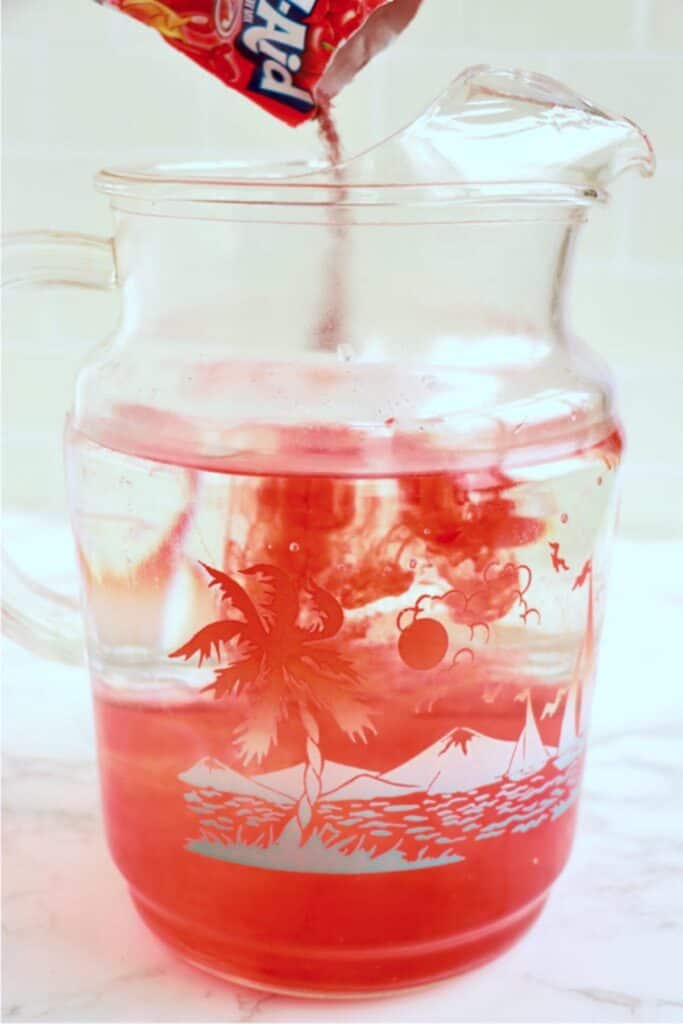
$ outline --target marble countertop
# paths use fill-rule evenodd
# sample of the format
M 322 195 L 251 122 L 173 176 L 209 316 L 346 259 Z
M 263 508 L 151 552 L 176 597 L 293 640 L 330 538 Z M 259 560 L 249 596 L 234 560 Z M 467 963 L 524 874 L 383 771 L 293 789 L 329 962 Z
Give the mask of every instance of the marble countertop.
M 578 835 L 573 855 L 540 921 L 514 949 L 496 962 L 469 975 L 401 997 L 365 1002 L 304 1002 L 228 986 L 177 961 L 140 923 L 106 851 L 100 818 L 88 685 L 84 671 L 51 665 L 6 642 L 3 659 L 4 748 L 3 1021 L 201 1022 L 276 1021 L 537 1022 L 683 1021 L 683 674 L 679 643 L 683 628 L 683 542 L 621 542 L 617 544 Z

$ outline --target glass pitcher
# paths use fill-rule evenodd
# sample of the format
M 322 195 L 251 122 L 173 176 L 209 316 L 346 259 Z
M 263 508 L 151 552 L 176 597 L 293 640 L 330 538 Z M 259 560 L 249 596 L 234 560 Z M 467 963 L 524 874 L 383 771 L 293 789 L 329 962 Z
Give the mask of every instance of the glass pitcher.
M 67 474 L 96 719 L 104 814 L 111 853 L 145 922 L 183 958 L 222 976 L 280 992 L 343 995 L 391 991 L 448 976 L 497 956 L 536 920 L 570 851 L 575 825 L 622 441 L 607 373 L 567 326 L 566 284 L 576 232 L 610 180 L 628 165 L 651 174 L 654 162 L 647 138 L 631 123 L 600 111 L 546 77 L 477 67 L 463 74 L 417 124 L 343 168 L 159 167 L 146 172 L 104 171 L 97 184 L 110 198 L 116 225 L 113 243 L 59 236 L 15 237 L 5 258 L 10 283 L 51 282 L 121 288 L 121 325 L 80 370 L 66 430 Z M 83 646 L 81 613 L 10 572 L 6 624 L 12 635 L 45 653 L 76 661 Z

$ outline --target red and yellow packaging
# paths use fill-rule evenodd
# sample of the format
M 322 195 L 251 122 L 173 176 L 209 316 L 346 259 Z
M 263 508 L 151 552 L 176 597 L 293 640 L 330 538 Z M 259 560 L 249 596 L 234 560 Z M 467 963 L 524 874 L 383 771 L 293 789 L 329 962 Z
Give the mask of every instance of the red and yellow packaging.
M 224 82 L 287 123 L 295 126 L 315 116 L 323 99 L 331 99 L 375 53 L 386 46 L 413 18 L 422 0 L 164 0 L 99 0 L 104 6 L 113 7 L 156 29 L 173 46 Z

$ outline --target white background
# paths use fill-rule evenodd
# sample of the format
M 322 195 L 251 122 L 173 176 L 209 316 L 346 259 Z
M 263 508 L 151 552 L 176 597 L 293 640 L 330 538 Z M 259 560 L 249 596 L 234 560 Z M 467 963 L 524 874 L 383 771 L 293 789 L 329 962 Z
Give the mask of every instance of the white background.
M 621 529 L 628 537 L 680 536 L 683 531 L 683 156 L 683 0 L 424 0 L 422 11 L 404 36 L 365 70 L 338 102 L 338 116 L 349 153 L 412 119 L 465 65 L 486 62 L 513 65 L 552 74 L 607 108 L 634 118 L 651 136 L 659 160 L 656 179 L 624 178 L 615 185 L 612 205 L 594 211 L 578 248 L 572 310 L 575 330 L 610 361 L 618 376 L 629 446 Z M 316 131 L 308 126 L 295 131 L 275 121 L 171 49 L 149 28 L 89 0 L 3 0 L 3 210 L 5 231 L 44 227 L 108 234 L 111 226 L 106 200 L 91 188 L 93 173 L 107 164 L 150 161 L 157 154 L 229 156 L 245 144 L 275 155 L 316 153 Z M 61 424 L 75 367 L 87 349 L 104 334 L 116 315 L 113 300 L 91 295 L 51 295 L 39 302 L 31 298 L 12 298 L 6 305 L 5 419 L 6 439 L 5 479 L 7 499 L 35 508 L 60 508 L 63 500 L 60 462 Z

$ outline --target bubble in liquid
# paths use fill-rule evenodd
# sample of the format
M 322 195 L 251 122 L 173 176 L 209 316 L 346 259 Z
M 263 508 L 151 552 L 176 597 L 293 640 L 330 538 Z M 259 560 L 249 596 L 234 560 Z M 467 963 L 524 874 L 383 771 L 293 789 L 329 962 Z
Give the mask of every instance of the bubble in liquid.
M 289 550 L 290 552 L 295 553 L 299 551 L 300 547 L 298 543 L 293 541 L 289 545 Z

